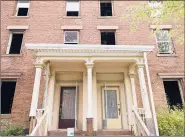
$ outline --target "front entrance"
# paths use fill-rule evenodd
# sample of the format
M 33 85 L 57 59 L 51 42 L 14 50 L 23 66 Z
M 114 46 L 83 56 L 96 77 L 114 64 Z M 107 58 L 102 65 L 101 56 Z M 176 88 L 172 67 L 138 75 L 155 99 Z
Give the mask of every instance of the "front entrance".
M 77 108 L 77 92 L 76 87 L 63 87 L 61 88 L 60 101 L 59 118 L 59 129 L 76 128 L 76 124 L 77 110 L 76 112 Z
M 120 129 L 122 128 L 121 117 L 121 112 L 120 99 L 118 86 L 117 88 L 115 87 L 106 87 L 108 88 L 103 88 L 102 94 L 102 98 L 103 102 L 102 101 L 103 115 L 103 125 L 104 129 Z

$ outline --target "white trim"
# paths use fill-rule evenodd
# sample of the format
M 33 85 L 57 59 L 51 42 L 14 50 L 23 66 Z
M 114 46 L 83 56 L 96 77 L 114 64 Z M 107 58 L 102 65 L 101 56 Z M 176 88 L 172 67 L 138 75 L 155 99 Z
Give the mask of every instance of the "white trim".
M 153 29 L 158 29 L 156 28 L 163 29 L 172 29 L 172 25 L 150 25 L 150 28 Z
M 97 26 L 97 29 L 100 30 L 117 30 L 118 28 L 118 26 Z
M 30 0 L 18 0 L 17 3 L 16 9 L 16 13 L 15 16 L 19 16 L 18 15 L 19 8 L 28 8 L 28 12 L 29 11 L 30 4 Z M 24 1 L 26 3 L 21 3 L 21 1 Z M 27 17 L 28 15 L 28 14 L 27 12 Z
M 60 27 L 62 28 L 60 29 L 65 30 L 79 30 L 83 29 L 83 26 L 79 25 L 70 25 L 72 26 L 68 25 L 65 25 Z M 70 17 L 71 17 L 71 16 L 70 15 Z
M 24 30 L 29 29 L 29 25 L 10 25 L 6 27 L 8 28 L 7 29 L 11 30 L 11 29 L 15 30 L 19 29 L 17 30 Z

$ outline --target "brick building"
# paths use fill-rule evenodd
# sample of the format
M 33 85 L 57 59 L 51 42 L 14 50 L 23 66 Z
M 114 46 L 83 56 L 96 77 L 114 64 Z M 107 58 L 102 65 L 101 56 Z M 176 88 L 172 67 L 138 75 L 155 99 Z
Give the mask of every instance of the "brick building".
M 170 37 L 169 31 L 176 28 L 176 24 L 161 24 L 162 30 L 156 34 L 156 37 L 149 38 L 150 32 L 156 29 L 155 24 L 141 24 L 135 34 L 130 32 L 129 20 L 123 20 L 122 18 L 126 13 L 126 7 L 133 4 L 140 4 L 136 1 L 123 1 L 119 0 L 105 1 L 94 0 L 90 1 L 82 0 L 83 1 L 57 0 L 55 1 L 1 1 L 1 90 L 1 128 L 4 129 L 8 123 L 14 123 L 22 125 L 26 128 L 30 128 L 31 135 L 38 135 L 40 129 L 34 127 L 45 124 L 42 132 L 44 136 L 46 132 L 52 135 L 61 134 L 66 131 L 56 129 L 66 129 L 73 126 L 78 134 L 130 134 L 131 129 L 138 134 L 145 134 L 152 133 L 158 135 L 156 116 L 159 108 L 169 105 L 184 104 L 183 95 L 184 67 L 184 52 L 183 47 L 174 41 L 175 37 Z M 140 132 L 136 129 L 140 126 Z M 130 128 L 135 125 L 133 129 Z

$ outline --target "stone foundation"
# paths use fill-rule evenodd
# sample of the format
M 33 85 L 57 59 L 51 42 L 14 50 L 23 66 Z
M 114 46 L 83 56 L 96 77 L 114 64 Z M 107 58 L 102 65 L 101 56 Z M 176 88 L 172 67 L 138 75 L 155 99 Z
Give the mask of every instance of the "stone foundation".
M 1 118 L 0 125 L 0 131 L 5 130 L 9 124 L 10 125 L 12 123 L 11 114 L 0 114 L 0 120 Z

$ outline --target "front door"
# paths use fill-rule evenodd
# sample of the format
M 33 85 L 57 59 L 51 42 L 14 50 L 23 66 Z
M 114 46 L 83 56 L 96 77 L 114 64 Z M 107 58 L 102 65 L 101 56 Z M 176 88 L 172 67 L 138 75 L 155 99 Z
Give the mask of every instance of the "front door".
M 102 94 L 103 104 L 102 103 L 103 109 L 103 125 L 104 129 L 120 129 L 122 128 L 121 119 L 120 99 L 119 92 L 118 88 L 114 88 L 108 87 L 107 88 L 103 88 Z
M 77 91 L 75 87 L 63 87 L 61 88 L 60 101 L 59 118 L 59 129 L 76 128 L 76 107 L 77 101 L 76 103 L 77 99 L 76 97 L 77 92 L 76 94 Z

